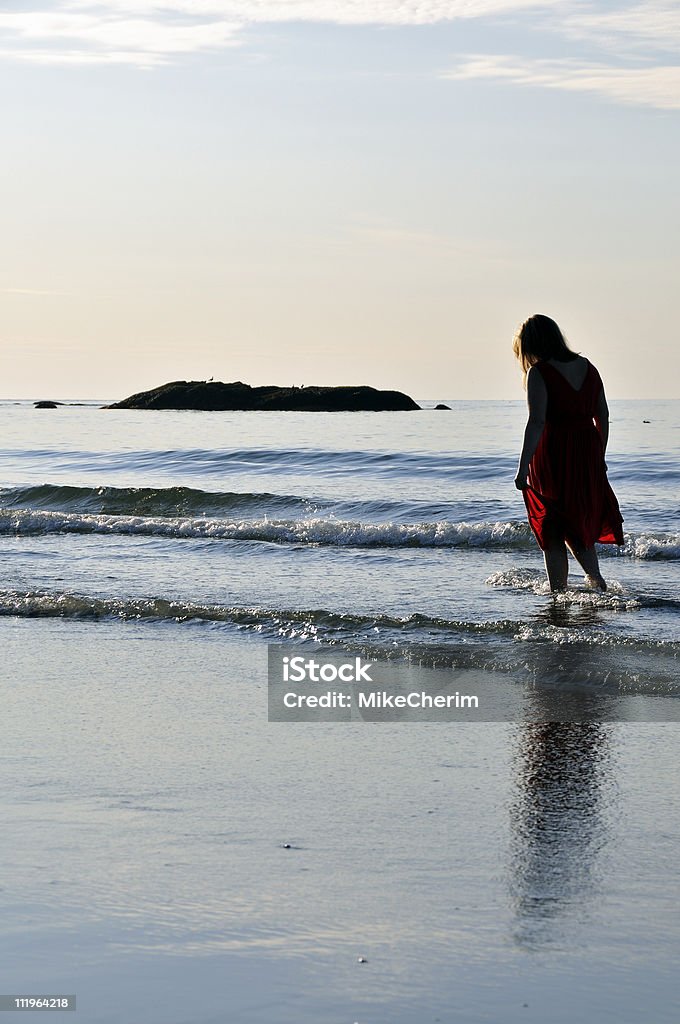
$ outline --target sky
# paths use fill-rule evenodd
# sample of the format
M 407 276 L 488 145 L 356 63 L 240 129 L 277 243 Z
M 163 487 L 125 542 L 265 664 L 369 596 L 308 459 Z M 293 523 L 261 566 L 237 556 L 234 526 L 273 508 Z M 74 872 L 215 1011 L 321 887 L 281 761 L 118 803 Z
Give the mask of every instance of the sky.
M 418 398 L 522 398 L 521 377 L 510 350 L 514 331 L 523 318 L 540 311 L 557 319 L 572 347 L 597 363 L 611 398 L 680 397 L 677 276 L 680 251 L 680 3 L 585 0 L 105 0 L 5 0 L 0 4 L 1 182 L 0 337 L 3 359 L 0 398 L 116 398 L 175 379 L 241 380 L 251 384 L 363 384 L 403 390 Z

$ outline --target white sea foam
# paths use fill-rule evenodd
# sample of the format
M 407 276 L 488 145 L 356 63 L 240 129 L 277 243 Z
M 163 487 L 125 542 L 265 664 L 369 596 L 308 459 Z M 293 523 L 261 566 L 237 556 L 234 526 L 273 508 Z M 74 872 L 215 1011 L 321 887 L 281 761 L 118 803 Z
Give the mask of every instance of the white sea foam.
M 504 547 L 526 546 L 530 539 L 527 525 L 518 522 L 474 523 L 451 523 L 446 521 L 406 524 L 361 522 L 320 517 L 284 520 L 263 518 L 243 520 L 222 518 L 167 517 L 89 514 L 26 510 L 0 510 L 0 533 L 29 535 L 55 533 L 135 534 L 182 538 L 203 538 L 265 541 L 283 543 L 302 543 L 343 546 Z
M 610 581 L 606 593 L 592 588 L 586 584 L 567 587 L 565 591 L 552 594 L 546 576 L 537 570 L 525 568 L 518 568 L 494 573 L 486 579 L 486 585 L 526 590 L 541 596 L 551 595 L 558 606 L 578 606 L 619 611 L 635 610 L 645 605 L 654 603 L 654 599 L 647 600 L 643 597 L 633 593 L 616 581 Z M 517 638 L 524 639 L 524 635 L 521 630 Z
M 183 538 L 262 541 L 276 543 L 295 543 L 355 547 L 452 547 L 529 549 L 534 543 L 527 524 L 519 521 L 499 522 L 451 522 L 444 520 L 406 524 L 390 522 L 366 522 L 319 516 L 295 519 L 271 519 L 264 517 L 253 519 L 96 514 L 26 509 L 1 509 L 0 514 L 0 534 L 36 535 L 59 533 L 135 535 Z M 642 559 L 680 559 L 680 534 L 628 534 L 624 548 L 604 548 L 603 554 L 619 554 Z M 514 577 L 504 580 L 501 573 L 488 580 L 495 585 L 507 585 L 536 589 L 537 581 L 534 576 L 517 576 L 518 570 L 512 570 Z
M 547 643 L 561 646 L 579 644 L 598 647 L 612 647 L 621 648 L 626 646 L 626 638 L 613 634 L 586 628 L 571 627 L 567 628 L 557 625 L 528 623 L 521 626 L 512 638 L 517 641 Z M 650 648 L 660 651 L 666 649 L 674 651 L 675 647 L 672 641 L 650 641 L 646 649 Z M 628 646 L 639 652 L 642 645 L 638 638 L 628 638 Z
M 489 576 L 484 582 L 488 585 L 498 587 L 506 587 L 515 589 L 528 590 L 534 593 L 542 595 L 551 592 L 544 573 L 534 569 L 520 567 L 502 571 L 498 571 Z
M 645 532 L 638 534 L 625 534 L 625 545 L 620 549 L 615 549 L 614 553 L 641 559 L 655 559 L 674 560 L 680 558 L 680 533 L 657 534 Z
M 475 664 L 489 666 L 499 651 L 488 646 L 493 640 L 538 641 L 563 644 L 583 643 L 588 645 L 626 647 L 675 653 L 679 647 L 675 641 L 651 640 L 579 627 L 572 622 L 567 628 L 547 622 L 501 619 L 480 622 L 432 617 L 418 612 L 405 616 L 341 613 L 322 608 L 305 609 L 228 605 L 187 601 L 158 597 L 100 597 L 79 592 L 36 590 L 0 590 L 0 616 L 16 616 L 32 618 L 55 617 L 91 619 L 108 618 L 186 622 L 194 621 L 226 624 L 289 639 L 311 638 L 327 642 L 366 641 L 378 649 L 384 644 L 391 654 L 397 641 L 414 646 L 412 652 L 420 659 L 429 651 L 441 656 L 449 652 L 457 657 L 463 654 Z M 565 593 L 562 597 L 568 602 L 572 595 Z

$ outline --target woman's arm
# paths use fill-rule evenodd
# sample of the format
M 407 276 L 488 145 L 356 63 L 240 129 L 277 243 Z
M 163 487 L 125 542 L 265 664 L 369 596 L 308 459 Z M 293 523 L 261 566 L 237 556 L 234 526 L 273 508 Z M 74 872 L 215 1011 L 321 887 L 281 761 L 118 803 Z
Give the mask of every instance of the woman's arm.
M 530 461 L 535 452 L 544 429 L 547 404 L 547 390 L 542 375 L 536 367 L 532 367 L 529 371 L 527 378 L 527 399 L 529 415 L 525 430 L 522 450 L 515 482 L 516 487 L 521 490 L 525 489 Z
M 600 392 L 596 407 L 595 422 L 602 438 L 603 450 L 605 452 L 607 447 L 609 432 L 609 412 L 603 387 Z

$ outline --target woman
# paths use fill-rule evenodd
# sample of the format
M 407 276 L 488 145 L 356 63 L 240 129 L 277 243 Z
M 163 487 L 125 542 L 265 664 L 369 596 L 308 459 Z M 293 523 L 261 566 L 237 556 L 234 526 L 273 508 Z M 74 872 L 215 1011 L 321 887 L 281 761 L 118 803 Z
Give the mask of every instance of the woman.
M 515 485 L 523 492 L 530 526 L 544 555 L 547 574 L 552 592 L 566 589 L 568 572 L 567 547 L 585 571 L 588 582 L 604 591 L 606 584 L 601 574 L 594 542 L 623 544 L 622 519 L 617 501 L 607 479 L 604 457 L 608 438 L 609 416 L 602 382 L 597 370 L 588 360 L 569 349 L 557 324 L 549 317 L 538 314 L 526 320 L 515 336 L 513 350 L 523 370 L 528 400 L 529 413 Z

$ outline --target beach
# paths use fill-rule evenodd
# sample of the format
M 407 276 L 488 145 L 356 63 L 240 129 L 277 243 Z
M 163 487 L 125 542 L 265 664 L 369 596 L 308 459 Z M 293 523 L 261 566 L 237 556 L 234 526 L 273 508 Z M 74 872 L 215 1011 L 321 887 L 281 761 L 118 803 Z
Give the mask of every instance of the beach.
M 93 404 L 39 412 L 26 403 L 0 405 L 4 443 L 0 504 L 2 698 L 3 702 L 2 991 L 76 994 L 78 1021 L 207 1024 L 211 1022 L 539 1022 L 677 1020 L 678 867 L 677 740 L 678 575 L 676 402 L 613 402 L 609 473 L 623 510 L 626 545 L 602 555 L 605 595 L 589 592 L 575 571 L 566 596 L 552 600 L 512 482 L 525 410 L 522 403 L 452 403 L 452 412 L 361 414 L 207 414 L 102 411 Z M 588 687 L 606 710 L 601 719 L 574 724 L 521 721 L 314 724 L 267 722 L 267 647 L 272 643 L 334 648 L 503 679 L 521 706 Z

